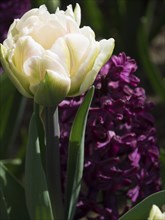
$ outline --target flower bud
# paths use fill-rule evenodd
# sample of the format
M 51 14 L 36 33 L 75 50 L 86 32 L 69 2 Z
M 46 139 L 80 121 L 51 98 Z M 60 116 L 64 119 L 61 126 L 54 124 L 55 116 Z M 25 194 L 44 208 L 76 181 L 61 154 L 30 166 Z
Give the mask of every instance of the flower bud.
M 74 12 L 71 5 L 68 6 L 66 11 L 59 10 L 58 7 L 54 14 L 50 14 L 44 4 L 37 9 L 33 9 L 24 14 L 20 19 L 15 19 L 8 32 L 7 38 L 0 47 L 0 57 L 3 68 L 21 94 L 30 98 L 34 98 L 35 102 L 42 105 L 51 106 L 56 105 L 68 96 L 77 96 L 86 91 L 92 84 L 95 79 L 97 74 L 101 68 L 110 57 L 114 48 L 114 39 L 111 38 L 107 40 L 96 41 L 94 33 L 90 27 L 84 27 L 80 28 L 81 16 L 80 6 L 77 3 Z

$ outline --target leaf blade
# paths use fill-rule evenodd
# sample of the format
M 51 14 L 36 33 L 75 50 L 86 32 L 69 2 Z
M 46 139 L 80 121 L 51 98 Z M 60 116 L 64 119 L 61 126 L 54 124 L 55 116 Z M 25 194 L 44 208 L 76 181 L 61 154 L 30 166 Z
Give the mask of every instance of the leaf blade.
M 29 138 L 27 146 L 26 158 L 25 173 L 25 189 L 27 206 L 31 217 L 31 219 L 41 219 L 41 215 L 46 217 L 46 219 L 54 220 L 53 219 L 52 212 L 47 188 L 46 181 L 41 161 L 40 153 L 39 144 L 36 125 L 36 121 L 35 114 L 33 114 L 30 122 L 29 131 Z
M 23 187 L 22 186 L 15 177 L 16 176 L 13 176 L 3 164 L 4 163 L 0 162 L 0 190 L 2 190 L 6 201 L 6 203 L 9 208 L 11 207 L 11 209 L 9 215 L 11 219 L 21 219 L 28 220 L 30 219 L 26 205 L 25 198 L 25 192 Z M 21 209 L 21 213 L 20 211 Z
M 67 179 L 66 196 L 65 217 L 65 219 L 71 220 L 73 217 L 75 211 L 77 199 L 79 194 L 81 181 L 83 172 L 84 154 L 84 140 L 87 117 L 90 105 L 93 97 L 94 91 L 94 87 L 92 87 L 88 92 L 84 99 L 83 103 L 82 104 L 79 108 L 73 123 L 71 130 L 69 142 L 67 172 Z
M 137 220 L 141 219 L 142 220 L 146 220 L 148 218 L 150 210 L 151 209 L 153 204 L 154 204 L 160 207 L 164 204 L 165 204 L 165 190 L 158 192 L 151 195 L 142 201 L 126 213 L 121 217 L 120 216 L 119 220 L 125 220 L 132 219 Z
M 6 158 L 6 155 L 8 150 L 13 144 L 19 131 L 20 125 L 25 107 L 26 103 L 26 99 L 20 95 L 13 85 L 12 84 L 5 73 L 4 73 L 0 75 L 0 122 L 1 120 L 0 127 L 0 158 Z
M 0 190 L 0 219 L 7 220 L 9 220 L 10 219 L 8 214 L 6 201 L 3 193 L 1 189 Z

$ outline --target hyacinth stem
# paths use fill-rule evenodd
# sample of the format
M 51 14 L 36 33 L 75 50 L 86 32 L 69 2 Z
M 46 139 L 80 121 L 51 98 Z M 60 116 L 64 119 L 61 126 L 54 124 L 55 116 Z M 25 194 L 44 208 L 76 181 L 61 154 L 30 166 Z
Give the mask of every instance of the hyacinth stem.
M 56 220 L 63 220 L 63 209 L 62 194 L 61 186 L 60 165 L 60 160 L 59 143 L 59 139 L 60 133 L 59 129 L 58 116 L 58 107 L 54 108 L 50 107 L 46 107 L 46 115 L 45 120 L 46 120 L 45 124 L 46 130 L 46 174 L 48 189 L 52 206 L 54 218 Z

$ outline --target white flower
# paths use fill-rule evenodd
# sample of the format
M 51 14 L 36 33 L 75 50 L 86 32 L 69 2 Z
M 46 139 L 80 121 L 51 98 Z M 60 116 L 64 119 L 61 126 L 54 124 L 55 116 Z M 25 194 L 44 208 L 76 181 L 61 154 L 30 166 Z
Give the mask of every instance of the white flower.
M 114 39 L 96 41 L 94 33 L 90 27 L 84 27 L 80 28 L 81 14 L 80 8 L 77 3 L 74 12 L 71 5 L 68 6 L 66 12 L 58 9 L 51 15 L 43 4 L 39 9 L 33 9 L 24 14 L 21 19 L 15 19 L 8 32 L 7 38 L 1 46 L 1 62 L 6 72 L 17 88 L 24 96 L 34 98 L 35 102 L 44 105 L 56 105 L 67 96 L 76 96 L 86 91 L 92 84 L 97 74 L 101 68 L 110 57 L 114 48 Z

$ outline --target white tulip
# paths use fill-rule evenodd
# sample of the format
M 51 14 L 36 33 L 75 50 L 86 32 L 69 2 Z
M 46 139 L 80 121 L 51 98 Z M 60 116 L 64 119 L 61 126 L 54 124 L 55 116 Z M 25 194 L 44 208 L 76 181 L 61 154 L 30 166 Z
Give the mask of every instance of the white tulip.
M 74 12 L 71 5 L 68 6 L 66 11 L 59 10 L 59 7 L 54 14 L 50 14 L 45 6 L 43 5 L 38 9 L 33 9 L 24 14 L 21 19 L 15 19 L 8 32 L 7 38 L 3 43 L 0 50 L 1 58 L 1 62 L 6 72 L 19 91 L 26 97 L 34 98 L 35 102 L 46 106 L 56 105 L 68 96 L 76 96 L 82 94 L 91 86 L 95 79 L 97 74 L 101 68 L 110 57 L 114 48 L 114 39 L 112 38 L 106 40 L 96 41 L 94 33 L 90 27 L 84 27 L 80 28 L 81 14 L 80 8 L 77 3 Z

